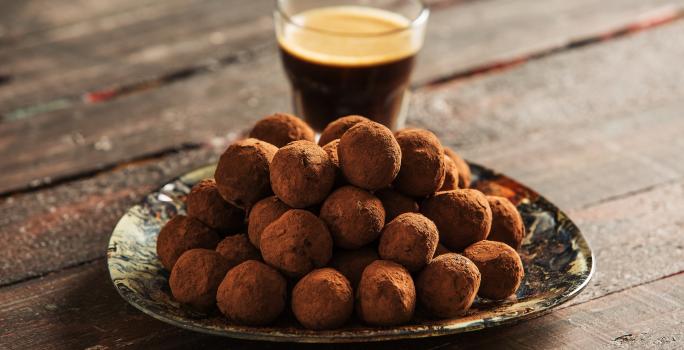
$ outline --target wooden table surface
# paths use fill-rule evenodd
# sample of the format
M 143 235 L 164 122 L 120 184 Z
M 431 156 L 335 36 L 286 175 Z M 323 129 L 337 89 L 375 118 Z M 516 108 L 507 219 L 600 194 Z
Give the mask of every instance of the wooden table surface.
M 150 191 L 180 174 L 215 160 L 227 143 L 265 113 L 290 109 L 288 88 L 275 51 L 270 1 L 168 0 L 25 0 L 0 3 L 0 349 L 218 348 L 223 349 L 279 348 L 283 345 L 232 340 L 192 333 L 163 324 L 134 309 L 118 296 L 109 278 L 104 259 L 107 242 L 118 217 Z M 350 346 L 383 349 L 567 348 L 574 349 L 635 348 L 684 349 L 684 19 L 684 0 L 496 0 L 431 0 L 432 13 L 426 42 L 416 74 L 409 123 L 435 131 L 441 139 L 471 160 L 499 170 L 540 191 L 566 211 L 588 237 L 597 257 L 597 271 L 589 286 L 579 296 L 548 315 L 513 326 L 448 337 Z

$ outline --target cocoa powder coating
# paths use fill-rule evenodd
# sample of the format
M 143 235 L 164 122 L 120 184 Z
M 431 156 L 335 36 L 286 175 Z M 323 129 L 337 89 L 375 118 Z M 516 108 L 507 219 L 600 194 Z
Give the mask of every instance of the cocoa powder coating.
M 210 228 L 198 220 L 182 215 L 176 215 L 167 222 L 162 228 L 157 238 L 157 254 L 163 266 L 170 272 L 178 259 L 185 251 L 192 249 L 199 248 L 214 249 L 220 240 L 218 234 Z
M 446 253 L 432 260 L 419 274 L 416 284 L 419 303 L 432 315 L 439 318 L 450 318 L 463 315 L 471 306 L 477 294 L 481 280 L 480 272 L 474 263 L 464 256 L 454 253 Z
M 298 209 L 288 211 L 275 221 L 265 228 L 261 236 L 260 243 L 261 252 L 265 262 L 291 277 L 300 277 L 314 269 L 325 266 L 329 261 L 332 255 L 332 238 L 325 224 L 317 217 L 309 211 Z
M 458 172 L 458 177 L 459 181 L 458 184 L 458 188 L 464 189 L 470 187 L 472 177 L 469 165 L 463 158 L 451 149 L 445 146 L 444 150 L 446 155 L 450 157 L 454 162 Z
M 325 152 L 327 153 L 335 168 L 335 181 L 334 188 L 342 187 L 346 182 L 344 175 L 339 165 L 339 158 L 337 149 L 339 144 L 339 139 L 335 139 L 322 147 Z
M 218 287 L 221 282 L 230 268 L 226 259 L 219 254 L 212 250 L 204 249 L 192 249 L 183 253 L 173 267 L 169 280 L 169 284 L 173 297 L 178 301 L 200 310 L 206 311 L 214 307 L 216 303 L 216 295 Z
M 525 229 L 522 218 L 516 207 L 506 198 L 494 196 L 487 196 L 492 213 L 492 226 L 489 235 L 487 239 L 489 240 L 502 242 L 507 244 L 516 250 L 520 249 L 525 233 Z
M 499 242 L 485 240 L 476 243 L 465 249 L 463 255 L 472 260 L 477 267 L 481 274 L 482 279 L 478 294 L 483 297 L 496 300 L 504 299 L 515 293 L 521 283 L 524 276 L 524 270 L 522 262 L 517 252 L 512 248 L 506 244 Z
M 240 208 L 247 209 L 259 200 L 271 194 L 270 174 L 269 166 L 278 148 L 269 143 L 251 138 L 236 142 L 227 148 L 220 158 L 214 176 L 218 190 L 224 200 Z
M 381 201 L 385 210 L 385 221 L 388 222 L 392 220 L 401 214 L 411 212 L 419 212 L 419 207 L 417 202 L 412 198 L 404 195 L 392 189 L 387 188 L 375 192 L 375 194 Z
M 438 191 L 445 191 L 454 190 L 459 188 L 459 176 L 458 169 L 455 162 L 447 155 L 445 153 L 444 157 L 445 171 L 445 177 L 442 186 Z
M 405 213 L 400 215 L 386 225 L 382 232 L 378 249 L 380 257 L 384 260 L 388 260 L 393 261 L 402 265 L 410 272 L 415 272 L 419 270 L 429 263 L 435 253 L 439 239 L 439 235 L 437 228 L 433 222 L 424 216 L 418 213 Z
M 397 132 L 395 135 L 401 149 L 401 168 L 394 182 L 395 188 L 402 193 L 410 196 L 419 197 L 423 197 L 431 194 L 437 191 L 443 185 L 445 174 L 444 151 L 439 140 L 432 132 L 422 129 L 404 129 Z
M 279 149 L 276 153 L 271 164 L 270 178 L 273 191 L 281 201 L 294 208 L 304 208 L 322 202 L 328 195 L 332 189 L 335 181 L 335 166 L 326 152 L 319 146 L 309 141 L 294 141 Z
M 306 329 L 320 330 L 339 328 L 349 319 L 353 312 L 354 295 L 350 284 L 346 277 L 339 272 L 331 268 L 323 268 L 312 271 L 299 280 L 293 289 L 291 307 L 296 318 Z
M 261 256 L 259 252 L 250 242 L 246 234 L 236 234 L 225 238 L 220 242 L 216 248 L 217 252 L 226 259 L 229 269 L 241 263 L 248 260 L 261 260 Z
M 315 134 L 312 128 L 305 122 L 301 119 L 293 115 L 285 113 L 276 113 L 265 117 L 256 123 L 254 127 L 250 132 L 249 137 L 258 139 L 270 143 L 277 147 L 282 147 L 293 141 L 304 140 L 314 142 L 315 138 Z
M 394 136 L 388 128 L 378 123 L 367 121 L 358 123 L 342 134 L 338 148 L 338 153 L 341 169 L 347 181 L 355 186 L 369 190 L 374 190 L 384 188 L 391 184 L 399 172 L 401 165 L 401 149 Z
M 335 120 L 328 124 L 321 134 L 318 144 L 322 146 L 327 144 L 336 139 L 341 138 L 344 133 L 349 129 L 358 123 L 370 120 L 362 116 L 356 115 L 351 115 L 342 117 Z
M 347 249 L 359 248 L 373 241 L 379 236 L 385 221 L 385 212 L 380 200 L 367 191 L 353 186 L 345 186 L 336 190 L 325 200 L 320 211 L 320 218 L 328 225 L 336 246 Z
M 411 276 L 407 270 L 402 266 L 393 262 L 384 260 L 377 260 L 369 265 L 364 271 L 356 292 L 356 309 L 358 317 L 368 324 L 382 326 L 390 326 L 402 324 L 410 321 L 413 316 L 416 300 L 416 290 Z
M 374 261 L 380 259 L 376 250 L 369 246 L 368 246 L 354 250 L 345 250 L 339 249 L 334 252 L 330 265 L 344 275 L 355 289 L 358 285 L 362 274 L 365 268 Z
M 240 264 L 229 271 L 219 286 L 216 297 L 218 307 L 223 314 L 236 323 L 252 326 L 263 326 L 272 323 L 283 311 L 286 305 L 287 291 L 287 284 L 285 278 L 277 271 L 264 263 L 254 260 L 250 260 Z
M 258 250 L 259 248 L 260 238 L 263 231 L 268 225 L 280 217 L 284 213 L 292 208 L 287 205 L 274 196 L 270 196 L 259 201 L 251 209 L 248 218 L 248 234 L 249 240 Z
M 195 185 L 187 196 L 186 201 L 186 207 L 187 215 L 196 219 L 220 233 L 231 233 L 241 229 L 244 222 L 245 215 L 244 210 L 240 209 L 225 201 L 219 193 L 214 179 L 204 179 Z
M 440 234 L 440 241 L 450 250 L 457 252 L 478 241 L 486 239 L 491 227 L 492 215 L 486 196 L 477 190 L 469 189 L 461 189 L 452 191 L 439 192 L 424 201 L 421 207 L 421 212 L 436 224 Z

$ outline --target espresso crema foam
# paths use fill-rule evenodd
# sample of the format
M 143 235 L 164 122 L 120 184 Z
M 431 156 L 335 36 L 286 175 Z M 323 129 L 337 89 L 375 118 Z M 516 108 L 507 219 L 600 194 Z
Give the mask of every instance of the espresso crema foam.
M 280 46 L 291 54 L 305 60 L 326 65 L 351 66 L 364 66 L 384 63 L 399 60 L 415 54 L 422 44 L 422 34 L 409 29 L 411 21 L 404 16 L 384 10 L 359 6 L 332 6 L 305 11 L 290 18 L 291 23 L 286 23 L 281 27 L 278 37 Z

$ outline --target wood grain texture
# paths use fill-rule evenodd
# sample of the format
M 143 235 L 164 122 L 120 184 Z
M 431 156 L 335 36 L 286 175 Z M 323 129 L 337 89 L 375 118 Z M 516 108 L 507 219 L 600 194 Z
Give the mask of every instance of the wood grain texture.
M 4 51 L 0 45 L 0 61 L 6 62 L 0 72 L 11 78 L 10 84 L 0 91 L 0 113 L 7 113 L 16 109 L 65 98 L 76 99 L 85 91 L 98 91 L 160 77 L 190 67 L 209 66 L 239 51 L 252 51 L 273 40 L 270 15 L 272 3 L 265 1 L 234 0 L 229 2 L 212 0 L 193 2 L 178 0 L 163 2 L 150 0 L 124 12 L 130 4 L 124 4 L 121 11 L 91 18 L 81 17 L 81 21 L 35 33 L 27 33 L 10 41 Z M 572 42 L 602 35 L 638 22 L 675 14 L 684 7 L 684 0 L 613 0 L 597 2 L 590 0 L 565 1 L 555 0 L 542 3 L 531 0 L 501 1 L 473 1 L 431 0 L 430 4 L 434 9 L 428 30 L 426 44 L 416 75 L 416 81 L 421 84 L 463 72 L 524 58 L 531 54 L 565 46 Z M 37 6 L 28 6 L 28 13 L 49 22 L 57 11 L 46 13 L 36 12 Z M 66 103 L 52 103 L 39 108 L 44 109 L 65 108 Z M 96 7 L 93 12 L 104 11 Z
M 502 74 L 479 77 L 464 82 L 429 88 L 417 94 L 414 123 L 434 129 L 446 144 L 454 145 L 471 159 L 507 173 L 545 194 L 564 208 L 577 210 L 602 201 L 678 179 L 684 171 L 678 130 L 683 129 L 681 87 L 669 79 L 684 79 L 680 73 L 661 68 L 649 51 L 636 56 L 637 49 L 646 45 L 663 53 L 665 43 L 684 28 L 684 24 L 677 24 L 600 46 L 587 48 L 537 61 Z M 2 284 L 58 269 L 101 256 L 114 223 L 129 205 L 170 177 L 177 176 L 215 157 L 218 150 L 201 150 L 169 156 L 160 164 L 138 164 L 106 172 L 92 179 L 80 180 L 38 192 L 12 196 L 0 202 L 0 210 L 11 214 L 0 218 L 0 239 L 16 253 L 0 258 Z M 196 104 L 190 102 L 220 100 L 223 95 L 207 90 L 177 103 L 159 120 L 172 120 L 176 138 L 163 138 L 164 132 L 154 135 L 154 143 L 173 147 L 184 136 L 245 127 L 259 115 L 243 114 L 240 119 L 228 110 L 211 110 L 216 103 Z M 135 147 L 144 147 L 154 123 L 147 119 L 123 118 L 117 121 L 130 120 L 129 127 L 138 127 L 141 134 L 131 136 L 140 141 Z M 106 134 L 114 145 L 131 129 L 119 128 L 115 118 L 82 122 L 82 126 L 111 121 L 111 134 Z M 251 84 L 239 102 L 248 107 L 252 99 L 266 99 L 266 87 Z M 622 77 L 620 86 L 606 83 L 609 78 L 620 74 L 618 67 L 629 67 L 632 74 Z M 584 65 L 588 73 L 578 73 L 575 80 L 571 68 L 579 62 L 596 62 Z M 656 278 L 668 272 L 650 271 L 644 280 Z M 203 124 L 199 115 L 222 116 Z M 276 101 L 270 100 L 245 110 L 254 111 Z M 109 204 L 98 208 L 90 204 L 104 200 Z M 614 53 L 611 59 L 599 60 L 607 53 Z M 587 233 L 592 240 L 595 231 L 588 227 Z M 649 94 L 642 94 L 642 86 L 648 86 Z M 144 109 L 147 105 L 142 100 L 136 105 Z M 672 228 L 669 238 L 674 240 L 676 231 Z M 633 273 L 639 267 L 627 263 Z M 605 94 L 590 93 L 600 88 Z M 51 217 L 50 224 L 38 224 Z M 167 89 L 181 89 L 180 84 Z M 114 152 L 124 152 L 115 146 Z M 36 259 L 37 255 L 51 258 Z M 670 49 L 673 55 L 679 51 Z
M 212 349 L 262 349 L 281 348 L 282 344 L 241 341 L 190 333 L 157 321 L 130 306 L 117 295 L 109 280 L 104 261 L 99 260 L 90 264 L 0 290 L 0 300 L 8 301 L 0 305 L 0 321 L 4 326 L 0 333 L 0 343 L 10 349 L 40 348 L 45 349 L 84 348 L 104 348 L 108 349 L 131 348 L 179 349 L 193 347 Z M 515 326 L 453 336 L 397 342 L 345 345 L 344 349 L 503 349 L 603 349 L 621 347 L 671 349 L 681 348 L 684 337 L 684 273 L 660 280 L 557 311 L 545 316 Z M 297 348 L 322 348 L 313 345 L 298 345 Z M 340 348 L 338 345 L 323 348 Z
M 210 75 L 203 75 L 158 89 L 124 97 L 107 103 L 81 106 L 73 110 L 50 113 L 23 120 L 0 125 L 0 167 L 9 170 L 0 174 L 0 193 L 108 167 L 116 163 L 175 148 L 184 144 L 202 144 L 224 133 L 245 127 L 264 114 L 289 109 L 288 89 L 273 48 L 260 55 L 243 57 L 242 63 L 231 65 Z M 643 109 L 679 98 L 681 92 L 682 71 L 669 69 L 684 53 L 684 47 L 678 39 L 684 28 L 680 22 L 602 45 L 575 50 L 508 71 L 500 76 L 494 74 L 456 82 L 443 87 L 422 89 L 415 98 L 411 122 L 438 130 L 453 143 L 480 145 L 490 143 L 505 134 L 533 137 L 539 131 L 554 127 L 563 128 L 593 122 L 592 118 L 613 119 L 633 109 Z M 594 93 L 601 88 L 602 94 Z

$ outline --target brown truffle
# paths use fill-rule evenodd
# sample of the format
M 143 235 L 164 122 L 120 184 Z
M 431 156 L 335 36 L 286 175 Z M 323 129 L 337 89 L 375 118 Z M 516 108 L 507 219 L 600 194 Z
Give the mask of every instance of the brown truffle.
M 389 189 L 383 189 L 375 192 L 375 194 L 381 201 L 385 210 L 385 221 L 388 222 L 392 220 L 401 214 L 411 212 L 419 212 L 419 206 L 415 200 L 396 191 L 388 188 Z
M 385 221 L 385 213 L 381 201 L 370 193 L 362 189 L 352 186 L 344 186 L 333 192 L 324 202 L 320 211 L 320 217 L 328 226 L 336 245 L 342 248 L 350 249 L 359 248 L 373 241 L 379 236 Z
M 172 294 L 176 300 L 182 303 L 190 305 L 201 310 L 210 310 L 216 303 L 216 294 L 219 285 L 222 281 L 229 269 L 228 261 L 219 254 L 212 250 L 204 249 L 192 249 L 183 253 L 173 267 L 169 279 L 169 284 Z
M 421 212 L 435 223 L 440 233 L 440 241 L 448 248 L 454 251 L 460 251 L 475 242 L 486 239 L 491 227 L 492 215 L 486 196 L 477 190 L 467 189 L 457 190 L 437 193 L 424 201 L 421 207 Z
M 261 326 L 270 324 L 281 314 L 285 307 L 287 294 L 287 284 L 285 278 L 273 268 L 261 262 L 254 260 L 249 260 L 235 267 L 228 272 L 218 288 L 217 295 L 217 304 L 221 312 L 230 319 L 240 324 L 255 326 Z
M 494 196 L 487 196 L 492 213 L 492 226 L 487 239 L 489 240 L 502 242 L 507 244 L 516 250 L 520 248 L 525 234 L 525 229 L 522 218 L 516 207 L 506 198 Z
M 329 123 L 326 127 L 321 134 L 318 144 L 322 146 L 327 144 L 336 139 L 341 138 L 344 133 L 349 129 L 355 125 L 360 122 L 367 121 L 371 121 L 363 116 L 355 115 L 350 115 L 343 117 L 339 118 Z
M 315 134 L 312 128 L 305 122 L 301 119 L 293 115 L 284 113 L 277 113 L 265 117 L 256 123 L 249 135 L 249 137 L 258 139 L 270 143 L 277 147 L 282 147 L 293 141 L 303 140 L 315 142 Z
M 439 191 L 447 191 L 452 190 L 459 189 L 459 180 L 458 169 L 455 162 L 447 155 L 445 153 L 444 157 L 445 169 L 445 176 L 443 184 Z
M 416 295 L 414 283 L 410 274 L 404 267 L 391 261 L 377 260 L 369 265 L 363 272 L 356 294 L 356 309 L 358 317 L 368 324 L 382 326 L 392 326 L 408 322 L 412 317 L 415 309 Z
M 361 278 L 362 273 L 367 266 L 374 261 L 380 259 L 375 249 L 368 246 L 354 250 L 338 250 L 334 252 L 330 265 L 344 275 L 349 281 L 354 288 L 356 288 Z
M 497 300 L 506 298 L 516 292 L 524 276 L 524 270 L 522 262 L 517 252 L 512 248 L 504 243 L 485 240 L 476 243 L 465 249 L 463 255 L 473 261 L 481 273 L 482 279 L 478 294 L 483 297 Z
M 341 169 L 348 182 L 356 186 L 369 190 L 374 190 L 386 187 L 396 178 L 401 166 L 401 149 L 394 136 L 388 128 L 380 124 L 370 121 L 358 123 L 351 128 L 341 137 L 338 152 Z
M 294 209 L 288 211 L 264 229 L 260 241 L 260 247 L 264 261 L 291 277 L 300 277 L 314 269 L 325 266 L 331 258 L 332 252 L 332 239 L 326 226 L 318 217 L 306 210 Z
M 213 229 L 219 232 L 224 233 L 234 232 L 242 228 L 245 215 L 243 210 L 232 205 L 224 200 L 219 193 L 214 179 L 205 179 L 194 185 L 186 200 L 186 207 L 187 215 L 196 219 Z
M 228 202 L 240 208 L 248 208 L 261 199 L 271 194 L 269 165 L 278 149 L 271 144 L 255 139 L 247 139 L 238 141 L 227 148 L 220 158 L 214 175 L 219 193 Z
M 438 256 L 449 253 L 451 253 L 451 251 L 442 244 L 438 242 L 437 247 L 433 256 L 433 259 L 437 257 Z
M 274 196 L 270 196 L 259 201 L 250 209 L 248 224 L 248 234 L 250 242 L 257 248 L 259 248 L 261 234 L 266 227 L 291 208 Z
M 399 131 L 394 135 L 401 148 L 401 168 L 394 182 L 395 188 L 399 191 L 407 195 L 417 197 L 423 197 L 431 194 L 437 191 L 443 185 L 445 173 L 444 151 L 439 140 L 432 132 L 421 129 L 404 129 Z
M 261 258 L 259 251 L 251 244 L 246 234 L 237 234 L 225 238 L 218 244 L 216 251 L 225 258 L 230 268 L 234 267 L 243 262 L 249 260 L 260 260 Z
M 481 275 L 475 264 L 464 256 L 454 253 L 449 253 L 440 256 L 431 261 L 422 271 L 418 277 L 416 284 L 419 303 L 434 316 L 441 318 L 448 318 L 460 316 L 470 308 L 474 300 L 481 282 Z
M 163 266 L 170 271 L 178 259 L 185 251 L 196 248 L 201 248 L 214 249 L 220 240 L 219 236 L 213 230 L 197 220 L 183 215 L 176 215 L 167 222 L 162 228 L 157 238 L 157 254 Z
M 304 208 L 322 202 L 332 190 L 335 180 L 335 168 L 327 153 L 320 146 L 308 141 L 294 141 L 279 149 L 275 155 L 271 164 L 271 172 L 270 177 L 273 190 L 277 197 L 286 204 L 294 208 Z
M 346 181 L 339 165 L 339 160 L 337 148 L 339 144 L 339 139 L 335 139 L 322 147 L 328 155 L 335 168 L 335 183 L 334 187 L 339 187 L 345 184 Z
M 322 268 L 311 272 L 302 278 L 295 286 L 292 292 L 292 310 L 298 321 L 306 328 L 316 330 L 332 329 L 340 327 L 349 319 L 353 311 L 353 304 L 354 298 L 352 288 L 348 280 L 339 272 L 331 268 Z
M 451 149 L 445 146 L 444 150 L 446 155 L 453 160 L 458 172 L 458 177 L 459 181 L 457 186 L 462 189 L 471 187 L 470 186 L 472 175 L 468 163 L 459 155 Z
M 390 260 L 402 265 L 412 272 L 418 271 L 430 261 L 435 253 L 439 238 L 439 234 L 434 223 L 423 215 L 416 213 L 405 213 L 400 215 L 386 225 L 382 232 L 378 249 L 380 257 L 385 260 Z

